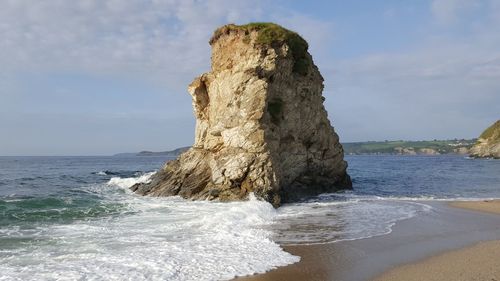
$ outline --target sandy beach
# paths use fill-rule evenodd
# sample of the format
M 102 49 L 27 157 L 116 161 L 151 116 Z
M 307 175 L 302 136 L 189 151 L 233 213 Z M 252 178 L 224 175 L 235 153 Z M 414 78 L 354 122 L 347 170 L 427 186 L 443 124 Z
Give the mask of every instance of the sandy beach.
M 458 281 L 463 280 L 500 280 L 500 240 L 494 240 L 479 243 L 474 245 L 457 250 L 451 251 L 425 259 L 416 263 L 404 265 L 393 269 L 376 278 L 377 281 L 416 280 L 454 280 Z M 500 200 L 490 200 L 486 201 L 459 201 L 448 204 L 453 207 L 489 213 L 500 214 Z
M 488 201 L 454 202 L 447 204 L 443 202 L 424 202 L 434 207 L 430 212 L 396 224 L 390 234 L 359 240 L 313 245 L 284 246 L 284 250 L 301 257 L 301 261 L 292 265 L 278 268 L 264 274 L 238 278 L 236 280 L 378 280 L 500 280 L 500 226 L 500 200 Z
M 448 252 L 424 260 L 413 264 L 404 265 L 387 272 L 374 280 L 378 281 L 387 281 L 406 280 L 410 281 L 425 280 L 453 280 L 457 281 L 480 280 L 499 280 L 500 276 L 500 241 L 495 240 L 493 241 L 481 242 L 475 245 L 461 249 Z
M 462 208 L 476 211 L 492 213 L 496 214 L 500 214 L 500 200 L 486 200 L 484 201 L 461 201 L 451 202 L 449 205 L 453 207 Z

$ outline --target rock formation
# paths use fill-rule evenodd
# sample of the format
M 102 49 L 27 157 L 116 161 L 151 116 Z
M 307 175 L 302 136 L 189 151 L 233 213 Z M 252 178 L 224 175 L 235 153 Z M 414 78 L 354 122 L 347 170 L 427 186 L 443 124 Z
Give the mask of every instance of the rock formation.
M 498 120 L 483 132 L 478 139 L 476 143 L 470 150 L 470 157 L 487 158 L 495 158 L 500 159 L 500 120 Z
M 295 201 L 304 197 L 351 187 L 351 181 L 346 172 L 347 164 L 343 159 L 343 149 L 335 132 L 328 119 L 323 103 L 323 79 L 307 50 L 309 44 L 297 34 L 272 23 L 255 23 L 246 25 L 226 25 L 216 30 L 210 42 L 212 48 L 211 71 L 198 77 L 189 85 L 188 90 L 191 95 L 196 119 L 195 145 L 177 159 L 169 162 L 147 183 L 133 186 L 132 190 L 142 195 L 163 196 L 179 195 L 185 198 L 228 201 L 245 199 L 251 191 L 259 198 L 269 201 L 276 207 L 285 202 Z

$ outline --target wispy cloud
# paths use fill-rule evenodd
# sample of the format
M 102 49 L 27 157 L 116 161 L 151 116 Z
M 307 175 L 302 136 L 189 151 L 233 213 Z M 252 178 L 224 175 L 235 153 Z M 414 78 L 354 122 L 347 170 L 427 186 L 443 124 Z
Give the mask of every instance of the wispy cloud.
M 30 139 L 34 135 L 14 124 L 5 123 L 15 120 L 26 128 L 48 128 L 50 124 L 38 120 L 54 120 L 67 134 L 83 123 L 91 134 L 92 128 L 85 123 L 85 113 L 100 117 L 99 131 L 107 128 L 110 136 L 122 136 L 127 123 L 130 131 L 143 132 L 151 119 L 164 120 L 162 134 L 154 138 L 132 137 L 146 149 L 174 148 L 168 144 L 190 144 L 193 127 L 190 101 L 185 89 L 193 77 L 208 70 L 210 57 L 209 37 L 217 26 L 231 22 L 274 21 L 299 32 L 308 40 L 312 54 L 325 79 L 327 108 L 342 139 L 347 141 L 394 138 L 473 137 L 500 113 L 500 36 L 495 27 L 500 25 L 500 0 L 429 0 L 410 5 L 380 2 L 379 16 L 366 15 L 360 18 L 354 7 L 330 17 L 327 10 L 345 6 L 325 1 L 323 11 L 303 11 L 287 1 L 232 0 L 132 0 L 128 1 L 106 0 L 61 1 L 57 0 L 5 0 L 0 3 L 0 110 L 0 127 L 13 139 Z M 93 138 L 81 134 L 78 150 L 87 153 L 96 152 L 97 144 L 84 148 Z M 20 151 L 30 145 L 15 146 L 0 139 L 0 153 Z M 46 139 L 46 148 L 55 149 L 49 139 L 55 141 L 60 137 L 57 129 L 50 129 L 52 136 Z M 54 118 L 40 115 L 49 112 L 64 113 L 65 118 Z M 386 25 L 397 21 L 405 17 L 404 25 L 399 29 Z M 397 41 L 396 35 L 410 40 L 406 42 Z M 83 78 L 67 78 L 73 74 L 82 74 Z M 346 56 L 339 55 L 339 48 L 344 48 Z M 377 33 L 377 27 L 389 29 L 384 32 Z M 83 87 L 88 80 L 94 85 L 87 88 Z M 36 149 L 43 151 L 43 142 Z M 121 86 L 108 87 L 112 82 Z M 375 34 L 361 33 L 367 30 Z M 386 45 L 391 51 L 383 51 Z
M 54 143 L 67 141 L 68 135 L 79 135 L 78 141 L 68 142 L 64 153 L 70 153 L 71 146 L 79 153 L 90 153 L 113 147 L 113 142 L 99 144 L 94 138 L 96 133 L 102 134 L 105 127 L 110 138 L 122 136 L 126 127 L 128 132 L 136 132 L 128 139 L 134 139 L 141 149 L 164 149 L 191 143 L 192 127 L 192 111 L 186 88 L 190 81 L 210 67 L 210 48 L 208 41 L 214 29 L 220 25 L 233 22 L 244 23 L 255 20 L 284 22 L 292 12 L 270 3 L 257 0 L 234 1 L 230 0 L 160 0 L 144 1 L 92 0 L 70 1 L 48 0 L 33 1 L 23 0 L 8 0 L 0 2 L 0 114 L 5 114 L 0 120 L 3 135 L 9 138 L 0 139 L 0 154 L 22 154 L 38 150 L 42 153 L 57 153 L 57 147 Z M 302 31 L 309 32 L 315 30 L 314 25 L 323 23 L 308 16 L 297 14 L 292 22 Z M 164 129 L 152 130 L 150 134 L 143 131 L 151 125 L 151 119 L 162 120 Z M 51 133 L 35 144 L 31 139 L 41 130 Z M 89 126 L 84 114 L 90 117 L 101 116 L 95 127 Z M 306 35 L 314 41 L 321 38 L 312 32 Z M 162 132 L 162 137 L 144 137 L 155 132 Z M 139 89 L 137 85 L 150 83 L 143 87 Z M 27 141 L 15 142 L 16 138 Z M 79 128 L 85 128 L 86 132 L 81 132 Z M 45 123 L 39 120 L 52 120 Z
M 0 63 L 12 71 L 63 70 L 73 70 L 90 71 L 94 73 L 135 72 L 144 72 L 159 71 L 164 73 L 175 72 L 188 72 L 207 66 L 208 38 L 215 27 L 229 21 L 244 21 L 259 16 L 260 10 L 253 8 L 249 1 L 178 1 L 174 0 L 158 1 L 101 1 L 97 0 L 81 1 L 21 1 L 3 1 L 0 11 L 0 50 Z

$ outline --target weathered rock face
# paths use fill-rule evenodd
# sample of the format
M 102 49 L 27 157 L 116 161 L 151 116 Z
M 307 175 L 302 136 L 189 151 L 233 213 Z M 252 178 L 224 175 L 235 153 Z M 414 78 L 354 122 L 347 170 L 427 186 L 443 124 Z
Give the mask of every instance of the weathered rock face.
M 351 187 L 351 181 L 346 172 L 347 164 L 343 159 L 343 150 L 338 137 L 330 123 L 323 105 L 323 79 L 307 50 L 307 43 L 297 34 L 272 24 L 251 24 L 244 26 L 229 25 L 218 29 L 211 40 L 212 52 L 212 64 L 211 71 L 200 76 L 189 85 L 188 90 L 192 97 L 196 124 L 195 142 L 192 148 L 173 161 L 169 162 L 152 179 L 151 183 L 134 185 L 132 189 L 140 194 L 156 196 L 179 195 L 186 198 L 201 199 L 218 199 L 223 201 L 245 199 L 251 191 L 258 197 L 267 200 L 277 207 L 283 202 L 294 201 L 306 196 Z
M 470 149 L 470 154 L 472 157 L 487 158 L 495 158 L 500 159 L 500 120 L 497 120 L 493 125 L 488 128 L 482 133 L 478 139 L 477 143 Z

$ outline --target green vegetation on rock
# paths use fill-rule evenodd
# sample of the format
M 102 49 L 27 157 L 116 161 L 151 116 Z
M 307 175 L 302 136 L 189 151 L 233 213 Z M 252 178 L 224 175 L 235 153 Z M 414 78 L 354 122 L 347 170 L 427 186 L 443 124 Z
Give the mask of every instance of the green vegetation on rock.
M 500 120 L 499 120 L 485 130 L 480 136 L 480 138 L 485 139 L 487 139 L 494 138 L 491 140 L 496 141 L 500 141 Z
M 258 32 L 258 33 L 255 43 L 258 44 L 274 46 L 277 44 L 286 43 L 290 49 L 295 62 L 293 68 L 293 72 L 305 75 L 310 65 L 310 61 L 307 55 L 308 43 L 297 33 L 284 28 L 278 24 L 262 22 L 256 22 L 243 25 L 228 24 L 216 29 L 209 43 L 212 44 L 220 38 L 224 34 L 228 34 L 232 31 L 242 31 L 249 37 L 245 37 L 244 42 L 249 43 L 250 42 L 249 35 L 252 31 Z
M 470 151 L 470 155 L 473 157 L 484 158 L 491 158 L 500 159 L 500 120 L 497 120 L 494 124 L 487 128 L 480 136 L 477 143 L 474 145 Z

